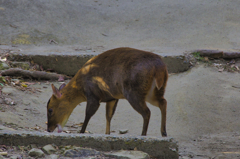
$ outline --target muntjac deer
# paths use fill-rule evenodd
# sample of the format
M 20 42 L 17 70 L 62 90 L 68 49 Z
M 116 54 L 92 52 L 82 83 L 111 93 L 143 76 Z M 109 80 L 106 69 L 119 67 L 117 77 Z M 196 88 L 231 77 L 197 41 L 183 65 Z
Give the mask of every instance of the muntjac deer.
M 48 131 L 50 132 L 54 131 L 57 126 L 58 128 L 58 132 L 61 132 L 71 113 L 78 104 L 87 100 L 85 119 L 80 133 L 84 133 L 90 119 L 98 109 L 100 105 L 100 102 L 106 102 L 106 134 L 110 134 L 110 123 L 115 111 L 119 99 L 126 99 L 135 110 L 143 116 L 143 125 L 142 134 L 146 136 L 150 117 L 150 111 L 146 104 L 146 101 L 155 106 L 159 107 L 161 111 L 161 133 L 163 137 L 167 136 L 166 127 L 166 116 L 167 102 L 164 97 L 164 94 L 168 78 L 168 74 L 166 66 L 161 59 L 161 57 L 153 53 L 130 48 L 119 48 L 110 50 L 96 56 L 89 60 L 76 74 L 67 85 L 63 84 L 58 90 L 52 83 L 53 94 L 49 100 L 47 105 L 48 127 Z

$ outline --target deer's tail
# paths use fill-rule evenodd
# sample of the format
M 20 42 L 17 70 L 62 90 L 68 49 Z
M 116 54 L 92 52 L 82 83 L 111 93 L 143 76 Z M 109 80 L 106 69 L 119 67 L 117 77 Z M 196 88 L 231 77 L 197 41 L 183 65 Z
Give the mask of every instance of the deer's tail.
M 155 83 L 158 90 L 160 90 L 162 87 L 164 90 L 167 84 L 168 76 L 168 72 L 166 67 L 167 66 L 163 67 L 159 69 L 156 70 L 155 79 Z

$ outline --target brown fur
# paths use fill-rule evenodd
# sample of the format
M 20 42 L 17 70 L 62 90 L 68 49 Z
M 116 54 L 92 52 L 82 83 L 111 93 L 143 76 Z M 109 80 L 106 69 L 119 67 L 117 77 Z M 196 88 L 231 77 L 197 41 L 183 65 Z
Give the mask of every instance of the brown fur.
M 143 116 L 143 125 L 142 134 L 146 136 L 150 117 L 150 111 L 146 104 L 146 101 L 160 108 L 162 116 L 161 131 L 162 136 L 167 136 L 166 129 L 166 112 L 167 102 L 164 98 L 164 94 L 167 82 L 168 76 L 166 65 L 162 62 L 161 57 L 155 54 L 148 52 L 130 48 L 119 48 L 107 51 L 91 59 L 83 66 L 66 86 L 62 86 L 59 90 L 52 85 L 53 90 L 53 94 L 48 103 L 47 110 L 48 108 L 48 131 L 54 131 L 58 123 L 63 127 L 68 119 L 74 108 L 81 102 L 87 101 L 86 114 L 83 126 L 80 133 L 84 133 L 90 119 L 96 112 L 101 102 L 106 102 L 106 117 L 107 121 L 106 130 L 106 134 L 110 134 L 110 123 L 119 99 L 127 99 L 133 108 Z

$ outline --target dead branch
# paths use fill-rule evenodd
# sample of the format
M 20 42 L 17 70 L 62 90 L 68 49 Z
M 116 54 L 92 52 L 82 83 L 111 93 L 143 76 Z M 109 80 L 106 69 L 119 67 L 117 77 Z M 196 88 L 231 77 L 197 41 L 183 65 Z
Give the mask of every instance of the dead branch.
M 216 50 L 197 50 L 193 52 L 198 52 L 200 56 L 214 58 L 222 58 L 229 59 L 240 58 L 240 52 L 227 52 Z
M 213 58 L 222 58 L 223 56 L 223 51 L 215 50 L 197 50 L 194 52 L 198 52 L 200 55 L 201 56 Z
M 62 77 L 66 80 L 67 79 L 69 79 L 69 77 L 55 73 L 50 73 L 42 71 L 33 71 L 25 70 L 18 68 L 9 68 L 11 69 L 3 70 L 0 72 L 2 76 L 20 76 L 24 78 L 36 79 L 41 80 L 57 80 Z
M 231 59 L 236 58 L 240 58 L 240 52 L 224 52 L 223 54 L 223 58 L 227 59 L 227 58 Z

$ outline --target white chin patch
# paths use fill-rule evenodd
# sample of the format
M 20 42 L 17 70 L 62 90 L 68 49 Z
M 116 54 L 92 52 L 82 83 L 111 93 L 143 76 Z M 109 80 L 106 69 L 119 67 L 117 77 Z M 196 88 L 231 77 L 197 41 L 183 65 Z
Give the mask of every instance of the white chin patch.
M 61 133 L 62 131 L 62 127 L 59 123 L 58 125 L 57 123 L 58 133 Z

